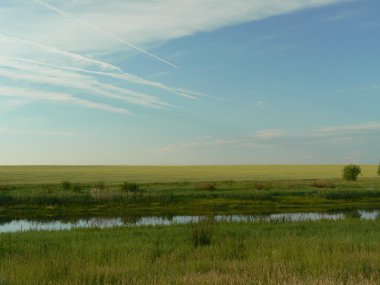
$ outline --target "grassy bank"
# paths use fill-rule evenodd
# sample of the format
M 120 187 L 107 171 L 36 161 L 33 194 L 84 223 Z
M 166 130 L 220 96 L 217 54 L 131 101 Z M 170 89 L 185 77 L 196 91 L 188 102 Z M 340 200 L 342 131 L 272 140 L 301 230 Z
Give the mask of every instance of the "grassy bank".
M 213 225 L 210 245 L 195 247 L 191 237 L 192 227 L 188 225 L 163 227 L 121 228 L 102 230 L 77 230 L 70 232 L 31 232 L 0 235 L 0 284 L 177 284 L 378 284 L 380 279 L 380 224 L 379 220 L 371 221 L 347 220 L 295 223 L 219 224 Z
M 213 214 L 263 214 L 277 212 L 293 212 L 318 211 L 380 208 L 380 178 L 361 178 L 356 182 L 345 182 L 340 179 L 318 180 L 289 180 L 243 181 L 195 182 L 163 183 L 147 183 L 135 184 L 138 189 L 126 191 L 121 184 L 98 182 L 94 183 L 34 184 L 3 184 L 0 188 L 0 217 L 4 218 L 11 217 L 17 218 L 28 217 L 58 216 L 69 216 L 76 217 L 94 215 L 99 216 L 183 214 L 188 215 Z
M 211 181 L 232 180 L 236 181 L 249 180 L 315 179 L 332 179 L 341 177 L 341 173 L 342 165 L 239 165 L 235 166 L 4 166 L 0 167 L 0 182 L 14 184 L 50 184 L 59 183 L 66 180 L 73 182 L 84 183 L 95 182 L 100 180 L 110 183 L 119 183 L 130 180 L 142 183 L 155 182 Z M 363 177 L 375 177 L 377 165 L 362 165 Z

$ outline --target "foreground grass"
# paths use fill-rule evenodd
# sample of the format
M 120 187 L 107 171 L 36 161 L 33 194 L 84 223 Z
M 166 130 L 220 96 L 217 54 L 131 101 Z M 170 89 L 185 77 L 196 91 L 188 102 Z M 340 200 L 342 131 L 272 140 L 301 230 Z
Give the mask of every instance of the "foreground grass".
M 83 183 L 95 182 L 101 180 L 107 183 L 121 183 L 124 181 L 134 181 L 142 183 L 153 182 L 171 182 L 194 181 L 209 181 L 232 180 L 236 181 L 249 180 L 270 180 L 293 179 L 327 179 L 340 178 L 343 165 L 238 165 L 234 166 L 0 166 L 0 182 L 12 184 L 55 184 L 66 180 Z M 361 165 L 363 177 L 375 177 L 377 165 Z
M 218 224 L 214 226 L 210 245 L 194 247 L 190 237 L 191 226 L 187 225 L 156 227 L 77 230 L 70 232 L 31 232 L 0 235 L 0 284 L 187 284 L 380 284 L 380 221 L 345 220 L 295 223 Z

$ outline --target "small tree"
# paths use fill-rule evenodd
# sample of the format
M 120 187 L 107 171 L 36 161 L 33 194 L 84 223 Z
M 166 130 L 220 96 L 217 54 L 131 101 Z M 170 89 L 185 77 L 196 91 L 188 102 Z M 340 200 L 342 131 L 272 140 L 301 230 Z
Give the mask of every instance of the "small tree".
M 377 171 L 377 175 L 380 176 L 380 160 L 379 163 Z
M 361 174 L 361 169 L 359 165 L 351 164 L 350 165 L 346 165 L 342 170 L 342 176 L 344 180 L 349 181 L 356 181 L 359 174 Z

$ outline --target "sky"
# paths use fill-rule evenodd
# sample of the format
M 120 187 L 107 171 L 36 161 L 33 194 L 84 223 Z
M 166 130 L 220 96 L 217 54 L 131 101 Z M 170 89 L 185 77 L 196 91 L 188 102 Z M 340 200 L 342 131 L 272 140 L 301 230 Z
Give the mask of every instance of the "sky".
M 306 164 L 379 163 L 380 154 L 380 1 L 375 0 L 134 0 L 0 0 L 0 165 L 37 165 L 41 164 L 90 165 L 285 164 Z

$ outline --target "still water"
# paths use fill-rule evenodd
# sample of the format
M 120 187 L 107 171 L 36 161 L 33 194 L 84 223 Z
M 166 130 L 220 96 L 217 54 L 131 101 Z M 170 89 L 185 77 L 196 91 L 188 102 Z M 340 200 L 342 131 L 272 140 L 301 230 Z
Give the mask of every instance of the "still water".
M 53 220 L 28 220 L 22 219 L 9 221 L 0 223 L 0 233 L 4 233 L 26 231 L 39 231 L 43 230 L 47 231 L 68 230 L 79 228 L 103 228 L 120 227 L 143 226 L 154 226 L 178 224 L 184 224 L 198 221 L 207 217 L 204 216 L 192 216 L 150 217 L 135 217 L 97 218 L 79 219 L 75 221 Z M 323 213 L 290 213 L 263 215 L 218 215 L 213 217 L 215 221 L 240 222 L 293 222 L 306 221 L 329 220 L 334 220 L 350 218 L 354 217 L 360 219 L 376 219 L 379 215 L 379 210 L 371 211 L 358 210 L 353 212 L 344 212 L 331 214 Z

